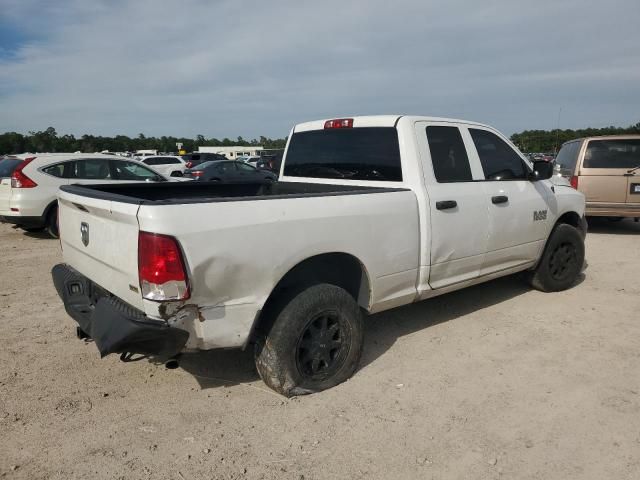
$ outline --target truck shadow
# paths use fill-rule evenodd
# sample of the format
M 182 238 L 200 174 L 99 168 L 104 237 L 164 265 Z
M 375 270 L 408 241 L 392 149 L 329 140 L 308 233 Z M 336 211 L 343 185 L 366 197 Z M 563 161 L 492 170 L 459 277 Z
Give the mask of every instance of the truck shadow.
M 398 338 L 435 325 L 452 320 L 475 311 L 508 301 L 531 290 L 529 286 L 515 274 L 417 303 L 405 306 L 370 316 L 365 319 L 365 343 L 360 368 L 372 363 L 392 347 Z M 179 366 L 195 377 L 202 389 L 213 388 L 257 381 L 259 378 L 253 362 L 253 347 L 246 350 L 218 350 L 182 355 Z M 585 277 L 583 273 L 576 284 L 582 283 Z
M 603 217 L 588 217 L 588 235 L 595 234 L 595 235 L 602 234 L 629 235 L 640 235 L 640 222 L 635 222 L 631 218 L 618 221 L 611 221 Z

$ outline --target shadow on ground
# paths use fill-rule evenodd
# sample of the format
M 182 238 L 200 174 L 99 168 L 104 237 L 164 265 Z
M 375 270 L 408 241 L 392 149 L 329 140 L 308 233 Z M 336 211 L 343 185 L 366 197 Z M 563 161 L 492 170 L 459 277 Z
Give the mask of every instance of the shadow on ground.
M 22 233 L 26 236 L 32 238 L 47 240 L 54 240 L 54 238 L 49 235 L 44 229 L 36 231 L 31 231 L 31 232 L 24 230 L 15 224 L 12 228 L 17 231 Z
M 360 368 L 372 363 L 392 347 L 398 338 L 429 327 L 455 319 L 466 314 L 502 303 L 527 292 L 531 289 L 517 274 L 485 283 L 418 303 L 398 308 L 365 318 L 365 345 Z M 203 389 L 225 386 L 255 381 L 259 379 L 253 360 L 253 349 L 248 347 L 246 351 L 236 350 L 218 350 L 182 355 L 179 366 L 195 377 Z M 584 274 L 578 282 L 584 281 Z
M 631 235 L 640 235 L 640 222 L 635 222 L 632 218 L 628 218 L 617 221 L 612 221 L 605 217 L 588 217 L 588 234 L 596 234 Z

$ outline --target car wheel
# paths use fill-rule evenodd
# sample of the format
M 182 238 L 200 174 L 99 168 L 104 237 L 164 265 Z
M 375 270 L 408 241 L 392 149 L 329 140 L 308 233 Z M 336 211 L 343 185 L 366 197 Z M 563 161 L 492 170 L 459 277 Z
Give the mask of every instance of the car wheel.
M 585 254 L 584 241 L 579 231 L 573 226 L 566 224 L 558 224 L 553 229 L 539 263 L 533 271 L 529 273 L 529 282 L 535 288 L 541 291 L 548 292 L 565 290 L 573 285 L 582 270 Z
M 57 239 L 59 237 L 58 220 L 58 208 L 57 204 L 51 208 L 47 216 L 46 224 L 45 229 L 48 234 L 53 238 Z
M 270 388 L 287 397 L 317 392 L 336 386 L 351 377 L 356 370 L 360 359 L 363 345 L 363 325 L 362 316 L 358 305 L 352 296 L 342 288 L 327 284 L 319 284 L 308 288 L 289 299 L 277 313 L 268 332 L 256 341 L 255 360 L 256 366 L 261 378 Z

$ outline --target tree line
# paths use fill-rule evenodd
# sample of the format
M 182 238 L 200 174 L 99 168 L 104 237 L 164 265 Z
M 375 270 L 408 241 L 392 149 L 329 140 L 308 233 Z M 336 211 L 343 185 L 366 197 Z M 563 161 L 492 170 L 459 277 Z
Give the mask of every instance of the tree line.
M 58 135 L 54 127 L 50 127 L 43 131 L 30 131 L 27 135 L 14 132 L 0 133 L 0 154 L 12 154 L 26 152 L 97 152 L 105 150 L 116 152 L 124 152 L 145 149 L 154 149 L 164 152 L 177 152 L 176 143 L 182 143 L 185 150 L 194 151 L 200 146 L 255 146 L 260 145 L 268 149 L 279 149 L 285 147 L 286 139 L 272 139 L 261 135 L 258 139 L 246 140 L 240 136 L 233 140 L 228 138 L 220 140 L 215 138 L 206 138 L 202 135 L 198 135 L 194 138 L 181 138 L 169 136 L 147 137 L 141 133 L 136 137 L 132 138 L 125 135 L 117 135 L 113 137 L 86 135 L 79 137 L 70 134 Z M 538 130 L 526 130 L 512 135 L 510 140 L 525 152 L 556 152 L 563 143 L 572 139 L 590 136 L 628 134 L 640 134 L 640 122 L 625 128 L 612 126 L 601 128 Z
M 129 152 L 144 149 L 155 149 L 162 152 L 177 152 L 176 143 L 182 143 L 184 149 L 190 152 L 196 150 L 198 146 L 262 146 L 269 149 L 275 149 L 284 148 L 287 139 L 272 139 L 261 135 L 258 139 L 246 140 L 240 136 L 233 140 L 228 138 L 221 139 L 211 138 L 206 138 L 202 135 L 198 135 L 194 138 L 175 137 L 171 136 L 148 137 L 141 133 L 136 137 L 132 138 L 125 135 L 118 135 L 111 137 L 104 136 L 84 135 L 77 137 L 69 134 L 59 135 L 53 126 L 43 131 L 31 131 L 27 134 L 8 132 L 0 135 L 0 154 L 13 154 L 27 152 L 74 152 L 78 151 L 87 153 L 103 151 L 120 152 Z
M 562 144 L 567 141 L 578 138 L 593 136 L 631 134 L 640 134 L 640 121 L 634 125 L 625 128 L 612 126 L 601 128 L 588 128 L 575 130 L 569 129 L 539 130 L 526 130 L 522 132 L 513 134 L 510 138 L 513 143 L 519 147 L 522 152 L 557 152 Z

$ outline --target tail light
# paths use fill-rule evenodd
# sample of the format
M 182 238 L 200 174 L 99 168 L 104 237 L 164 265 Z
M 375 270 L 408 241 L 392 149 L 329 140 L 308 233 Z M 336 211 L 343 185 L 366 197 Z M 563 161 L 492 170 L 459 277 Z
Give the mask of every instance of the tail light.
M 191 176 L 196 177 L 200 177 L 202 176 L 204 172 L 201 170 L 198 170 L 190 172 Z
M 570 179 L 570 186 L 577 190 L 578 188 L 578 176 L 572 176 Z
M 335 119 L 326 121 L 324 125 L 324 129 L 353 128 L 353 118 L 347 119 Z
M 180 248 L 176 239 L 169 236 L 140 231 L 138 241 L 138 268 L 140 285 L 143 297 L 148 300 L 159 301 L 184 300 L 190 298 L 190 291 L 184 262 Z
M 32 161 L 37 157 L 30 157 L 24 159 L 16 168 L 13 172 L 11 178 L 11 188 L 33 188 L 37 186 L 37 183 L 24 174 L 22 170 Z
M 191 168 L 193 165 L 193 163 L 189 161 L 190 162 L 186 162 L 186 168 Z

